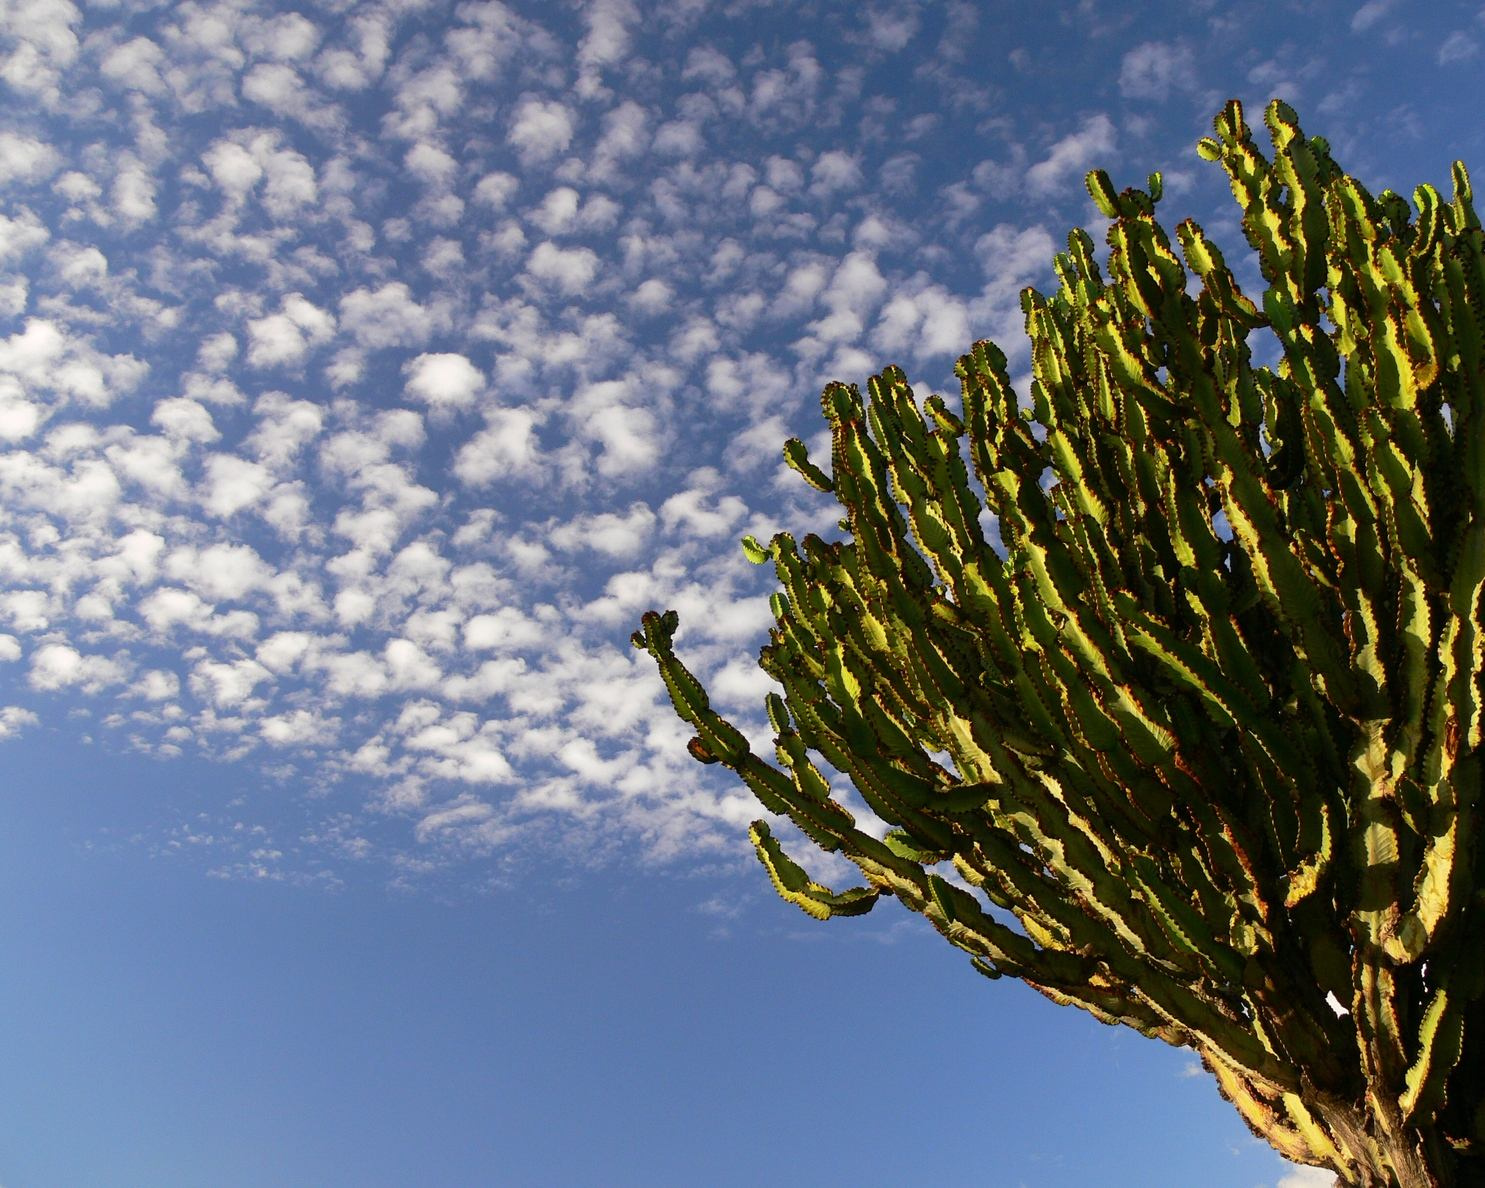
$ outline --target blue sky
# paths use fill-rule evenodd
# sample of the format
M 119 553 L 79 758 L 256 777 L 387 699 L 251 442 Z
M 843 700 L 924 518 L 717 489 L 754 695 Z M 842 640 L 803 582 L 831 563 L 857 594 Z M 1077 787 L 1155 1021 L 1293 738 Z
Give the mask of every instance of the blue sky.
M 994 337 L 1025 372 L 1017 291 L 1049 282 L 1051 256 L 1073 224 L 1103 232 L 1080 181 L 1096 165 L 1127 186 L 1163 169 L 1168 221 L 1194 215 L 1239 263 L 1241 241 L 1221 174 L 1192 151 L 1223 100 L 1286 98 L 1372 188 L 1446 185 L 1452 158 L 1480 164 L 1484 9 L 1478 3 L 1303 0 L 1234 9 L 1217 3 L 772 3 L 768 0 L 530 3 L 8 0 L 0 8 L 0 859 L 0 1184 L 1201 1184 L 1249 1187 L 1309 1183 L 1250 1138 L 1189 1057 L 978 977 L 958 955 L 899 912 L 819 927 L 773 898 L 744 841 L 750 798 L 691 759 L 648 662 L 625 642 L 644 609 L 678 608 L 683 654 L 759 740 L 768 576 L 742 560 L 741 535 L 832 529 L 832 509 L 780 465 L 785 436 L 819 440 L 818 389 L 897 362 L 926 390 L 949 390 L 954 358 L 976 337 Z

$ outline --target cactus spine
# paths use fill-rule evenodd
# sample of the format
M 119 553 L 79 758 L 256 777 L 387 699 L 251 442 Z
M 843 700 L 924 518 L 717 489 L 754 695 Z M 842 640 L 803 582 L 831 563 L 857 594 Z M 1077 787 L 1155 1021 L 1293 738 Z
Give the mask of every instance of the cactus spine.
M 1106 278 L 1083 230 L 1055 260 L 1060 289 L 1021 298 L 1034 354 L 1030 409 L 1019 408 L 1001 351 L 982 341 L 960 360 L 961 413 L 933 395 L 920 405 L 899 369 L 822 395 L 834 447 L 828 475 L 792 440 L 785 460 L 844 507 L 846 540 L 745 542 L 750 558 L 773 562 L 783 587 L 761 664 L 782 690 L 767 697 L 778 765 L 757 757 L 674 653 L 675 614 L 647 614 L 634 642 L 654 656 L 700 759 L 733 768 L 765 807 L 861 869 L 865 885 L 839 894 L 813 881 L 759 821 L 751 835 L 778 892 L 816 918 L 864 913 L 884 894 L 923 914 L 988 977 L 1017 976 L 1053 1000 L 1196 1051 L 1253 1130 L 1292 1160 L 1333 1168 L 1346 1185 L 1485 1184 L 1485 898 L 1480 841 L 1485 495 L 1485 256 L 1465 167 L 1454 165 L 1452 201 L 1421 185 L 1413 199 L 1367 193 L 1279 101 L 1265 112 L 1274 156 L 1264 157 L 1233 101 L 1198 152 L 1226 170 L 1267 289 L 1258 304 L 1245 295 L 1214 244 L 1189 220 L 1171 238 L 1154 217 L 1160 182 L 1120 192 L 1098 171 L 1087 188 L 1111 224 Z M 815 756 L 845 775 L 891 831 L 880 841 L 835 800 Z M 1254 366 L 1248 342 L 1267 329 L 1283 355 L 1275 367 Z

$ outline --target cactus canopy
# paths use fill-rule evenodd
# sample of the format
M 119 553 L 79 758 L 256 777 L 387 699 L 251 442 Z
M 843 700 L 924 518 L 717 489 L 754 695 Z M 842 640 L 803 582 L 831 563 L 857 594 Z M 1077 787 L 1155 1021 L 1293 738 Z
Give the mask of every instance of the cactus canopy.
M 1424 184 L 1413 198 L 1367 192 L 1280 101 L 1266 109 L 1273 159 L 1257 149 L 1238 103 L 1230 102 L 1197 150 L 1226 171 L 1266 287 L 1259 301 L 1246 296 L 1215 245 L 1189 220 L 1169 234 L 1154 217 L 1161 184 L 1118 192 L 1101 171 L 1086 184 L 1110 225 L 1107 276 L 1082 229 L 1056 258 L 1057 292 L 1022 294 L 1033 365 L 1030 408 L 1021 407 L 998 347 L 980 341 L 958 363 L 963 405 L 916 397 L 899 369 L 822 394 L 833 443 L 829 474 L 791 440 L 787 464 L 843 505 L 845 540 L 744 542 L 752 560 L 773 562 L 782 585 L 761 666 L 782 688 L 766 699 L 778 764 L 758 757 L 672 650 L 675 614 L 648 613 L 634 642 L 655 657 L 678 712 L 695 730 L 691 754 L 735 770 L 769 811 L 859 867 L 865 885 L 836 892 L 811 879 L 760 820 L 751 832 L 778 893 L 816 918 L 864 913 L 884 894 L 923 914 L 988 977 L 1015 976 L 1053 1000 L 1197 1052 L 1251 1128 L 1291 1160 L 1332 1168 L 1346 1185 L 1485 1185 L 1485 899 L 1480 838 L 1485 492 L 1485 262 L 1467 171 L 1456 163 L 1451 201 Z M 864 829 L 833 795 L 822 765 L 844 775 L 891 832 Z M 1270 343 L 1276 366 L 1255 366 L 1250 345 Z

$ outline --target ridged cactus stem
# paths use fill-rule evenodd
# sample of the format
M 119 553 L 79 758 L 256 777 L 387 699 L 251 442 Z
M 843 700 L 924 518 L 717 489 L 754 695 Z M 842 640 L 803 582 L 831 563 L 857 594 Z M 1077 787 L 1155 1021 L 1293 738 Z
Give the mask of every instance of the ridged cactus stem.
M 1368 193 L 1278 101 L 1265 112 L 1274 156 L 1263 155 L 1233 101 L 1198 151 L 1225 169 L 1266 289 L 1251 301 L 1203 230 L 1188 220 L 1171 237 L 1154 217 L 1161 185 L 1119 191 L 1097 171 L 1087 188 L 1111 226 L 1105 277 L 1082 230 L 1056 260 L 1057 292 L 1022 294 L 1034 373 L 1024 409 L 999 348 L 982 341 L 960 360 L 961 406 L 917 397 L 896 367 L 857 387 L 832 383 L 821 398 L 833 445 L 828 473 L 791 440 L 785 461 L 844 508 L 845 540 L 744 542 L 752 560 L 773 562 L 782 586 L 761 666 L 779 685 L 768 701 L 777 766 L 757 757 L 674 652 L 675 615 L 647 614 L 634 642 L 654 655 L 699 759 L 731 767 L 771 813 L 860 868 L 863 886 L 839 893 L 812 880 L 760 820 L 753 841 L 779 893 L 817 918 L 863 913 L 884 893 L 923 915 L 989 977 L 1017 976 L 1050 998 L 1196 1052 L 1252 1129 L 1293 1160 L 1332 1168 L 1346 1185 L 1485 1185 L 1485 896 L 1479 833 L 1485 662 L 1485 253 L 1464 165 L 1455 165 L 1451 201 L 1422 185 L 1413 200 Z M 880 840 L 833 797 L 820 760 L 845 776 L 890 831 Z M 1253 366 L 1254 336 L 1277 340 L 1277 366 Z

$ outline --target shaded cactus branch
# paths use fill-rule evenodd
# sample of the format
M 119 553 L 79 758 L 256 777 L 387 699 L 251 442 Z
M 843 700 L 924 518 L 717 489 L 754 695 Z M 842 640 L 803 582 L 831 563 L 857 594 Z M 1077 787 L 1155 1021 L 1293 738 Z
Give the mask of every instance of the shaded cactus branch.
M 1265 112 L 1274 155 L 1260 153 L 1235 101 L 1198 152 L 1225 169 L 1266 288 L 1257 302 L 1245 294 L 1217 247 L 1189 220 L 1169 234 L 1154 217 L 1161 184 L 1121 191 L 1096 171 L 1087 190 L 1110 223 L 1106 277 L 1080 229 L 1055 261 L 1058 290 L 1021 298 L 1033 355 L 1029 407 L 1013 391 L 1002 351 L 981 341 L 958 363 L 962 405 L 917 397 L 896 367 L 857 387 L 832 383 L 821 398 L 833 445 L 828 474 L 791 440 L 785 461 L 844 508 L 845 540 L 746 540 L 749 558 L 773 563 L 781 584 L 761 665 L 780 687 L 768 700 L 776 763 L 756 756 L 674 652 L 675 615 L 647 614 L 634 642 L 654 656 L 698 758 L 734 769 L 768 810 L 860 869 L 863 886 L 838 893 L 813 881 L 760 821 L 753 842 L 779 893 L 817 918 L 865 912 L 885 893 L 923 914 L 986 975 L 1019 977 L 1052 999 L 1196 1051 L 1252 1128 L 1293 1160 L 1332 1167 L 1347 1184 L 1485 1184 L 1485 913 L 1479 841 L 1485 557 L 1485 254 L 1466 169 L 1454 166 L 1452 194 L 1370 195 L 1278 101 Z M 843 775 L 892 832 L 878 840 L 837 801 L 814 755 Z M 1271 333 L 1282 355 L 1275 367 L 1254 366 L 1250 341 Z

